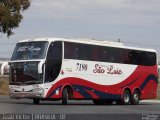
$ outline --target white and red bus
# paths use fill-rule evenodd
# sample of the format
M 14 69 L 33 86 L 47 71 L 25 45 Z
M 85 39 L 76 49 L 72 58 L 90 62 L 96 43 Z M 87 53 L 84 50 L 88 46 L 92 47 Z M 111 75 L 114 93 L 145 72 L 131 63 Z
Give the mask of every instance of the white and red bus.
M 156 98 L 156 94 L 158 83 L 158 69 L 156 51 L 151 49 L 146 49 L 130 47 L 125 46 L 119 43 L 95 40 L 68 39 L 56 38 L 44 38 L 40 39 L 33 39 L 25 40 L 18 42 L 13 53 L 10 63 L 10 76 L 9 87 L 10 91 L 9 94 L 11 98 L 26 98 L 33 99 L 33 104 L 38 104 L 42 100 L 62 100 L 62 104 L 67 104 L 67 100 L 93 100 L 94 104 L 112 104 L 114 100 L 118 104 L 138 104 L 140 100 Z

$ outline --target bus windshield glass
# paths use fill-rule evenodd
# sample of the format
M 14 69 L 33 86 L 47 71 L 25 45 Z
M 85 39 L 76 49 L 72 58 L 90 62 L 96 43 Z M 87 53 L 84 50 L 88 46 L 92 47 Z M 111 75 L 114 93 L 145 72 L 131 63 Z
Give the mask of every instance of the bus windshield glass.
M 11 63 L 10 68 L 11 71 L 10 72 L 11 77 L 10 78 L 10 84 L 39 84 L 43 82 L 43 78 L 41 74 L 38 74 L 38 66 L 39 62 L 35 61 L 37 62 L 27 62 L 15 63 Z
M 42 42 L 27 42 L 17 43 L 17 44 L 12 57 L 12 60 L 19 60 L 34 59 L 43 59 L 45 58 L 48 45 L 48 42 L 40 41 Z

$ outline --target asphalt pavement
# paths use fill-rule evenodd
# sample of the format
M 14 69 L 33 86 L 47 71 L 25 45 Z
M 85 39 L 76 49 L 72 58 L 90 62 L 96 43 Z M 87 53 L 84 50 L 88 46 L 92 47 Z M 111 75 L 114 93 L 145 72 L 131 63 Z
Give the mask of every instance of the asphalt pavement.
M 94 105 L 92 101 L 69 101 L 69 105 L 63 105 L 62 106 L 61 101 L 41 101 L 39 105 L 34 105 L 31 99 L 11 99 L 7 96 L 0 96 L 0 115 L 11 114 L 32 114 L 32 116 L 38 114 L 48 114 L 52 115 L 53 114 L 58 114 L 63 116 L 61 117 L 65 117 L 63 115 L 67 116 L 68 120 L 73 119 L 78 119 L 76 118 L 82 119 L 86 118 L 90 120 L 91 118 L 92 120 L 96 119 L 100 120 L 107 117 L 107 118 L 111 119 L 124 117 L 126 120 L 131 119 L 136 120 L 147 120 L 142 118 L 154 117 L 155 119 L 153 120 L 160 120 L 160 101 L 155 100 L 151 100 L 141 101 L 139 105 L 115 105 L 117 104 L 109 105 Z M 1 120 L 3 118 L 1 117 L 0 117 Z M 153 119 L 148 119 L 148 120 L 152 120 Z

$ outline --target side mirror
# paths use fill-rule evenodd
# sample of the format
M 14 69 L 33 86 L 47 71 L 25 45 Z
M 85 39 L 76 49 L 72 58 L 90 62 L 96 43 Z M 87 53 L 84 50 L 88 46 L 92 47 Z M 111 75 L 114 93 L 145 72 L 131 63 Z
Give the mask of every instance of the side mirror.
M 42 68 L 43 69 L 42 67 L 45 62 L 44 60 L 42 61 L 38 64 L 38 73 L 41 74 L 42 74 L 42 70 L 43 72 Z
M 9 65 L 8 62 L 4 62 L 1 66 L 0 71 L 1 75 L 4 75 L 5 71 L 5 67 Z

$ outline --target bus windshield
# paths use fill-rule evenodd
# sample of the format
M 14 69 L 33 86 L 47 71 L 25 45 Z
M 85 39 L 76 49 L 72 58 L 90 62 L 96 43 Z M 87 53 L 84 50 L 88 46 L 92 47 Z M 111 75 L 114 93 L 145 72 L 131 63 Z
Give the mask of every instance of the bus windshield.
M 39 62 L 35 61 L 37 62 L 27 62 L 15 63 L 11 63 L 10 70 L 11 68 L 10 75 L 11 75 L 10 80 L 10 84 L 39 84 L 43 82 L 43 78 L 41 74 L 38 74 L 38 66 Z
M 27 42 L 17 43 L 17 45 L 16 46 L 11 60 L 19 60 L 34 59 L 44 59 L 46 54 L 46 51 L 48 46 L 48 42 L 47 42 L 41 41 L 43 42 Z

